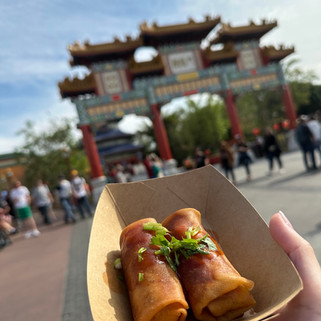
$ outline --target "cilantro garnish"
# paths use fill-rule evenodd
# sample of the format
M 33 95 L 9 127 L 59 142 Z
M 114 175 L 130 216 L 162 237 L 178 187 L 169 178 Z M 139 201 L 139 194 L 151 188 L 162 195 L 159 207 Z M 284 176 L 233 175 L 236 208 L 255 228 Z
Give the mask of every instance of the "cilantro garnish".
M 215 244 L 212 240 L 212 239 L 207 236 L 202 242 L 203 242 L 208 246 L 209 250 L 213 251 L 217 251 L 218 250 L 216 245 Z
M 159 250 L 155 251 L 155 255 L 161 255 L 165 257 L 171 268 L 176 272 L 180 262 L 179 260 L 181 255 L 188 259 L 192 256 L 198 254 L 208 255 L 212 251 L 216 251 L 218 250 L 214 242 L 210 238 L 208 234 L 198 239 L 191 238 L 198 234 L 201 230 L 200 226 L 194 227 L 190 227 L 185 233 L 186 237 L 179 240 L 169 234 L 167 229 L 159 223 L 150 222 L 143 225 L 143 230 L 148 231 L 155 231 L 155 235 L 151 239 L 150 245 L 154 245 L 159 246 Z M 138 252 L 139 261 L 143 260 L 142 259 L 141 254 L 147 249 L 141 248 Z
M 146 251 L 147 249 L 145 247 L 141 247 L 138 251 L 138 261 L 141 262 L 143 260 L 142 253 Z
M 154 231 L 157 233 L 155 234 L 164 235 L 169 232 L 168 231 L 161 223 L 152 222 L 148 222 L 143 225 L 143 230 L 148 231 Z
M 118 270 L 122 269 L 121 258 L 116 258 L 114 262 L 114 268 Z
M 140 272 L 138 276 L 138 278 L 139 282 L 143 281 L 144 277 L 144 273 L 142 273 Z

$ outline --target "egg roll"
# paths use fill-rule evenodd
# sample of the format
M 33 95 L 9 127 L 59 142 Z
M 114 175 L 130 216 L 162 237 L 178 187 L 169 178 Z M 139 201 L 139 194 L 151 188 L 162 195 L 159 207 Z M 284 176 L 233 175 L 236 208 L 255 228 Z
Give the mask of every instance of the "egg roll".
M 186 297 L 196 319 L 203 321 L 227 321 L 232 320 L 243 315 L 243 313 L 251 308 L 255 305 L 255 301 L 252 295 L 249 291 L 253 288 L 254 282 L 243 277 L 239 274 L 226 257 L 216 240 L 209 236 L 210 240 L 214 243 L 214 247 L 208 249 L 208 254 L 202 254 L 198 253 L 189 257 L 180 256 L 179 267 L 178 265 L 177 272 L 184 290 Z M 186 208 L 178 211 L 166 218 L 161 224 L 169 230 L 170 234 L 179 240 L 186 237 L 186 231 L 194 228 L 200 230 L 191 238 L 198 239 L 206 236 L 207 233 L 201 223 L 201 216 L 200 212 L 192 208 Z
M 135 222 L 127 226 L 122 232 L 120 238 L 121 259 L 123 271 L 129 294 L 133 317 L 135 321 L 185 321 L 187 314 L 188 304 L 185 298 L 182 287 L 176 273 L 171 268 L 166 260 L 161 256 L 155 255 L 155 251 L 160 248 L 154 245 L 150 245 L 153 236 L 156 232 L 143 230 L 143 224 L 157 221 L 152 218 L 147 218 Z

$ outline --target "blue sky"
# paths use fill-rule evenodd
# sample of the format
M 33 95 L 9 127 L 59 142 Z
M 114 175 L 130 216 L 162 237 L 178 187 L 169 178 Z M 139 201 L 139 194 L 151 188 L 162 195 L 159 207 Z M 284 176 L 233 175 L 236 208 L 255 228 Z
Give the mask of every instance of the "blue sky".
M 97 0 L 84 1 L 70 0 L 18 0 L 12 1 L 0 0 L 0 149 L 0 154 L 12 151 L 22 143 L 22 137 L 16 134 L 24 125 L 27 120 L 33 120 L 39 130 L 44 129 L 50 118 L 77 117 L 75 108 L 68 99 L 64 100 L 60 98 L 57 83 L 67 76 L 81 75 L 86 71 L 82 68 L 71 68 L 69 64 L 70 55 L 66 47 L 76 41 L 82 42 L 89 39 L 92 44 L 110 42 L 115 35 L 122 39 L 127 35 L 137 36 L 139 32 L 139 25 L 146 20 L 150 24 L 156 21 L 160 25 L 183 23 L 190 17 L 198 21 L 203 20 L 204 15 L 221 16 L 222 22 L 228 22 L 235 26 L 248 23 L 250 19 L 259 22 L 262 18 L 278 20 L 278 27 L 262 38 L 261 43 L 265 45 L 277 45 L 282 44 L 295 46 L 296 52 L 289 58 L 298 58 L 302 69 L 315 71 L 321 79 L 321 19 L 321 7 L 318 0 L 271 0 L 267 1 L 255 0 L 139 0 L 123 1 Z M 133 132 L 139 122 L 130 117 L 122 123 Z M 76 134 L 80 136 L 79 130 L 75 130 Z

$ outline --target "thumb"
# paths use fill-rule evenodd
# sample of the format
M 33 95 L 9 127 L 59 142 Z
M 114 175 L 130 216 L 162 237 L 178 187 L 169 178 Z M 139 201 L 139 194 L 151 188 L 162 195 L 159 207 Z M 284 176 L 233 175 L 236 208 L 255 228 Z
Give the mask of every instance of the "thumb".
M 282 212 L 278 212 L 271 217 L 270 224 L 270 232 L 275 241 L 283 248 L 288 255 L 298 271 L 303 282 L 305 286 L 312 283 L 313 284 L 316 280 L 320 280 L 321 270 L 317 259 L 314 253 L 312 246 L 303 238 L 296 232 L 289 221 L 286 217 Z

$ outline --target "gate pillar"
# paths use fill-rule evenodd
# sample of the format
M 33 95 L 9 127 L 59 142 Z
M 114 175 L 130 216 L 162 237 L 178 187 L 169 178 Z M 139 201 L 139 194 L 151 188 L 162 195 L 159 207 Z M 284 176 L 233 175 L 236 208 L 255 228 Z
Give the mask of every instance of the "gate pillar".
M 239 135 L 243 136 L 239 120 L 236 106 L 235 102 L 234 97 L 231 90 L 227 89 L 224 96 L 225 100 L 226 107 L 231 126 L 231 128 L 233 139 L 235 135 Z
M 152 118 L 156 140 L 158 147 L 160 155 L 159 155 L 162 160 L 168 160 L 172 159 L 172 155 L 167 135 L 165 127 L 161 117 L 160 110 L 160 108 L 158 104 L 153 104 L 150 106 L 152 113 L 153 117 Z
M 79 128 L 82 130 L 84 147 L 90 164 L 92 178 L 97 178 L 103 176 L 103 172 L 100 160 L 96 143 L 93 134 L 91 130 L 90 125 L 79 125 Z
M 283 103 L 285 107 L 286 116 L 289 121 L 289 127 L 290 129 L 294 129 L 296 127 L 296 123 L 297 115 L 296 113 L 294 104 L 290 88 L 288 84 L 284 84 L 286 85 L 283 85 Z

